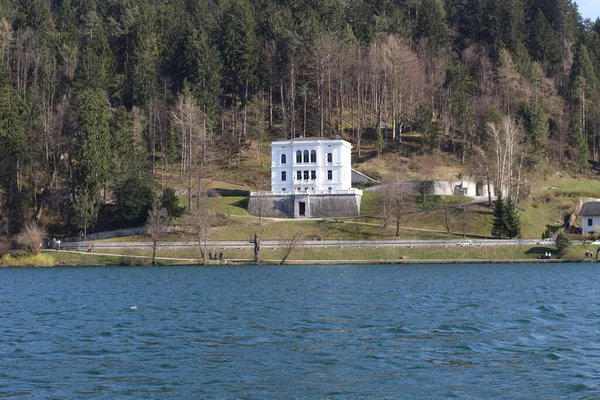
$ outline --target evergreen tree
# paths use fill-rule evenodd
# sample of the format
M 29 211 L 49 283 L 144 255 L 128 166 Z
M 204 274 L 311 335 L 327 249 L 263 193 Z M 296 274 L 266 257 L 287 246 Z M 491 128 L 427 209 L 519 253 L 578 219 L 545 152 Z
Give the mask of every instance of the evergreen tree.
M 507 231 L 506 220 L 506 208 L 501 192 L 495 201 L 494 206 L 491 234 L 497 238 L 502 238 Z
M 118 95 L 122 89 L 121 85 L 122 81 L 117 75 L 116 68 L 116 62 L 114 56 L 107 40 L 99 31 L 97 35 L 84 42 L 80 51 L 74 78 L 74 85 L 77 90 L 83 91 L 89 89 L 93 89 L 106 90 L 110 94 Z
M 130 176 L 139 176 L 140 170 L 138 161 L 143 155 L 136 152 L 135 142 L 132 122 L 125 108 L 122 107 L 115 111 L 114 117 L 110 121 L 110 131 L 111 137 L 110 144 L 111 148 L 110 155 L 110 169 L 115 182 L 119 182 Z
M 87 229 L 96 219 L 99 208 L 101 186 L 105 184 L 108 177 L 110 161 L 110 133 L 108 121 L 109 115 L 107 92 L 100 89 L 90 89 L 81 93 L 78 99 L 79 105 L 77 120 L 77 132 L 75 138 L 75 179 L 76 183 L 75 204 L 74 208 L 81 221 L 81 225 L 84 230 L 84 235 L 87 235 Z
M 520 237 L 521 233 L 521 223 L 520 219 L 516 205 L 510 196 L 509 196 L 506 202 L 505 207 L 505 218 L 506 236 L 511 239 L 515 238 Z
M 539 8 L 531 27 L 529 50 L 532 56 L 535 60 L 553 65 L 560 61 L 560 46 L 555 33 L 551 26 L 548 22 L 541 9 Z
M 531 158 L 537 162 L 543 156 L 543 152 L 549 135 L 549 124 L 547 115 L 542 108 L 538 106 L 532 111 L 527 101 L 524 99 L 519 102 L 517 109 L 517 118 L 527 136 L 529 143 L 531 146 Z
M 115 191 L 119 213 L 124 222 L 135 223 L 144 222 L 152 203 L 152 191 L 150 183 L 137 177 L 131 177 L 120 182 Z
M 186 208 L 185 206 L 181 206 L 179 199 L 174 189 L 170 188 L 165 188 L 160 199 L 161 206 L 165 208 L 171 218 L 178 218 L 184 215 Z
M 434 117 L 433 111 L 429 108 L 424 106 L 420 106 L 416 112 L 416 118 L 419 128 L 421 132 L 421 138 L 422 150 L 430 152 L 434 148 L 439 137 L 439 132 L 437 127 L 433 119 Z
M 219 23 L 219 49 L 222 59 L 224 77 L 229 88 L 243 94 L 254 79 L 256 67 L 258 62 L 258 42 L 255 33 L 256 26 L 252 4 L 247 0 L 228 0 L 223 2 Z
M 438 54 L 448 41 L 448 28 L 446 22 L 446 15 L 443 2 L 440 0 L 423 0 L 422 3 L 417 24 L 417 36 L 429 39 L 428 40 L 428 46 L 431 50 L 433 54 Z
M 589 167 L 590 152 L 588 143 L 585 138 L 582 131 L 581 127 L 577 124 L 573 128 L 573 145 L 575 149 L 576 155 L 576 160 L 577 166 L 580 172 L 587 171 Z
M 218 100 L 221 93 L 221 66 L 219 53 L 215 46 L 211 44 L 208 36 L 204 31 L 195 28 L 191 28 L 184 41 L 180 59 L 181 63 L 178 70 L 180 82 L 182 86 L 185 79 L 189 88 L 196 100 L 203 108 L 209 120 L 216 120 L 218 108 Z
M 19 95 L 12 87 L 10 77 L 7 70 L 4 66 L 0 66 L 0 184 L 3 190 L 4 208 L 3 212 L 7 213 L 9 221 L 9 228 L 13 229 L 18 222 L 21 199 L 19 184 L 19 174 L 22 167 L 21 160 L 24 149 L 26 144 L 22 121 L 23 109 L 23 103 Z
M 564 232 L 560 232 L 557 236 L 555 245 L 558 251 L 560 256 L 564 256 L 565 255 L 567 250 L 570 245 L 570 240 L 566 234 Z
M 141 106 L 145 105 L 155 92 L 157 84 L 157 60 L 158 50 L 154 33 L 154 10 L 146 0 L 138 6 L 139 12 L 133 30 L 132 40 L 133 44 L 132 69 L 129 79 L 131 88 L 133 104 Z
M 525 40 L 525 19 L 524 0 L 505 0 L 497 2 L 498 24 L 498 33 L 496 42 L 501 41 L 513 54 L 516 53 L 519 48 Z
M 349 0 L 346 6 L 346 18 L 355 36 L 362 45 L 366 46 L 370 45 L 374 34 L 373 30 L 374 26 L 374 21 L 373 8 L 368 3 L 363 0 Z

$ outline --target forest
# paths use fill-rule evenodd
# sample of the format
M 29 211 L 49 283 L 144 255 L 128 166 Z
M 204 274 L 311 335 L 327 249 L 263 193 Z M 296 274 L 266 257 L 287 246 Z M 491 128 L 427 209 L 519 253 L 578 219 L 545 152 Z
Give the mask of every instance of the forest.
M 201 181 L 216 168 L 236 168 L 253 146 L 273 140 L 305 136 L 342 137 L 352 142 L 358 158 L 368 142 L 378 152 L 406 152 L 404 137 L 408 132 L 420 132 L 418 152 L 446 151 L 462 163 L 477 165 L 497 187 L 518 201 L 523 174 L 546 162 L 562 163 L 577 171 L 589 171 L 600 159 L 600 21 L 583 20 L 572 0 L 45 0 L 4 0 L 0 5 L 0 234 L 17 233 L 26 222 L 54 215 L 60 226 L 86 230 L 94 226 L 101 208 L 113 204 L 125 224 L 143 219 L 156 191 L 166 189 L 165 171 L 176 171 L 181 186 L 187 188 L 189 200 L 202 197 Z

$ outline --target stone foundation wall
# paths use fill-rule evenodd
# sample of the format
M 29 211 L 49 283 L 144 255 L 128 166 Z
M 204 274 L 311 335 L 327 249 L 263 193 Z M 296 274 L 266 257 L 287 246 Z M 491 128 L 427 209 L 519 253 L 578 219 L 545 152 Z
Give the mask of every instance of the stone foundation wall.
M 311 218 L 324 218 L 347 217 L 356 217 L 360 216 L 360 204 L 362 196 L 356 195 L 314 195 L 310 197 Z
M 305 217 L 312 218 L 358 217 L 360 214 L 361 195 L 352 194 L 330 195 L 332 194 L 296 195 L 253 195 L 249 196 L 248 212 L 255 216 L 259 216 L 275 218 L 294 218 L 298 213 L 298 208 L 297 203 L 299 200 L 306 203 L 306 213 Z
M 249 196 L 248 211 L 251 215 L 275 218 L 293 218 L 294 214 L 294 196 L 255 195 Z

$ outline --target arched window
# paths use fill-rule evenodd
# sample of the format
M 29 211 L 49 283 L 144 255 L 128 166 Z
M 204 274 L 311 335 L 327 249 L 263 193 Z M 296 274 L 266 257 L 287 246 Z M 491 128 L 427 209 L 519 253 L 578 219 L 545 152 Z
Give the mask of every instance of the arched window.
M 309 161 L 309 151 L 307 150 L 306 149 L 303 153 L 303 161 L 304 163 L 308 163 Z
M 301 163 L 302 161 L 302 153 L 299 149 L 296 153 L 296 163 Z
M 317 161 L 317 155 L 315 150 L 312 150 L 310 154 L 310 162 L 312 163 L 316 163 Z
M 283 154 L 281 156 L 281 164 L 286 164 L 286 156 L 287 155 Z
M 327 156 L 327 162 L 330 163 L 331 163 L 333 159 L 332 154 L 333 153 L 328 153 Z

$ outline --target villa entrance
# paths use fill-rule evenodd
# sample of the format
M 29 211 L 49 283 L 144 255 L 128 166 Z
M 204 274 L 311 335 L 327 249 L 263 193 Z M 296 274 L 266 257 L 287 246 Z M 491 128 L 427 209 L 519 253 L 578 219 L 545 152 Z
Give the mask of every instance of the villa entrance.
M 306 216 L 306 203 L 304 202 L 298 202 L 298 204 L 299 216 L 304 217 Z

